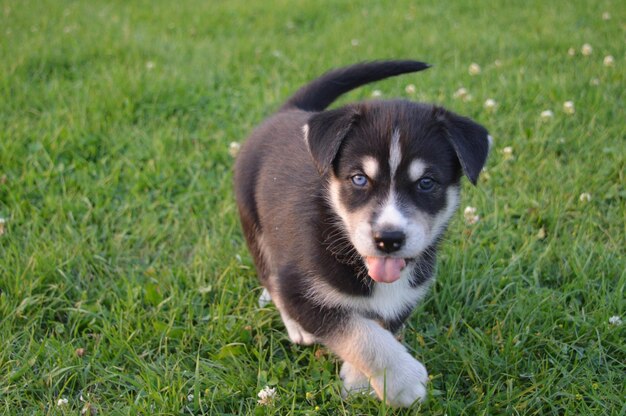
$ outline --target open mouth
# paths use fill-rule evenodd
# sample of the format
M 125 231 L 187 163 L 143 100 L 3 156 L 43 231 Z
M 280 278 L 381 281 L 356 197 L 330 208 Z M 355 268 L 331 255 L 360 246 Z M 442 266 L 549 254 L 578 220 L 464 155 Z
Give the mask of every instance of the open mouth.
M 406 266 L 406 260 L 402 258 L 367 256 L 364 258 L 368 271 L 369 276 L 375 281 L 381 283 L 391 283 L 397 281 L 400 277 L 402 271 Z

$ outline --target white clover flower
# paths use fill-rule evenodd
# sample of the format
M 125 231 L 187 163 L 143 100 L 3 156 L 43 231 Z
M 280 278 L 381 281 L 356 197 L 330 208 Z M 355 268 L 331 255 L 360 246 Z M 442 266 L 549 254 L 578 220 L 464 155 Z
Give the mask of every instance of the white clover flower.
M 588 56 L 592 54 L 593 50 L 592 46 L 590 44 L 586 43 L 582 46 L 581 51 L 581 52 L 584 56 Z
M 89 402 L 86 402 L 82 409 L 80 413 L 82 415 L 89 415 L 94 416 L 98 414 L 97 408 Z
M 371 94 L 371 96 L 375 98 L 380 97 L 382 96 L 382 92 L 379 90 L 374 90 Z
M 464 215 L 469 215 L 471 216 L 476 215 L 476 211 L 477 211 L 476 207 L 469 206 L 466 206 L 465 210 L 464 208 Z
M 461 87 L 454 93 L 454 97 L 457 98 L 462 98 L 466 96 L 467 96 L 468 92 L 466 88 L 462 87 Z
M 229 145 L 229 153 L 234 159 L 238 154 L 239 152 L 241 147 L 240 143 L 236 142 L 231 142 Z
M 494 62 L 494 65 L 499 68 L 500 67 L 502 66 L 502 61 L 498 59 L 497 58 Z
M 59 398 L 57 401 L 57 406 L 60 407 L 66 406 L 68 403 L 68 399 L 64 398 Z
M 565 113 L 570 115 L 575 113 L 575 109 L 573 101 L 565 101 L 563 105 L 563 109 Z
M 602 19 L 606 21 L 611 19 L 611 16 L 609 12 L 603 12 L 602 17 Z
M 497 104 L 495 100 L 491 98 L 489 98 L 485 101 L 484 105 L 485 109 L 493 111 L 496 108 Z
M 545 227 L 542 226 L 539 230 L 537 234 L 537 238 L 542 240 L 545 239 L 546 235 Z
M 258 394 L 259 400 L 257 401 L 259 405 L 263 406 L 267 406 L 271 405 L 276 398 L 277 396 L 276 389 L 274 388 L 270 388 L 269 386 L 265 386 Z
M 414 84 L 410 84 L 406 86 L 405 91 L 408 94 L 415 94 L 416 92 L 416 88 Z
M 616 316 L 611 316 L 609 319 L 609 324 L 616 326 L 618 326 L 622 324 L 622 320 L 620 316 L 614 315 Z
M 194 395 L 192 394 L 188 394 L 187 397 L 187 401 L 189 402 L 193 402 L 194 399 Z
M 551 110 L 545 110 L 541 112 L 540 116 L 542 120 L 547 120 L 553 118 L 554 114 Z
M 464 217 L 467 224 L 472 225 L 476 223 L 480 220 L 480 218 L 476 213 L 477 209 L 475 207 L 467 206 L 464 211 Z
M 603 62 L 604 66 L 609 67 L 615 66 L 614 65 L 614 60 L 613 56 L 609 55 L 607 56 L 605 56 Z
M 590 202 L 592 198 L 590 194 L 585 192 L 586 193 L 581 193 L 579 197 L 579 201 L 582 202 Z
M 504 157 L 505 160 L 509 160 L 513 158 L 513 149 L 511 146 L 507 146 L 502 149 L 502 153 Z
M 153 61 L 149 61 L 147 62 L 146 63 L 146 69 L 151 70 L 155 68 L 155 63 Z
M 481 67 L 476 63 L 471 63 L 468 69 L 469 74 L 473 76 L 481 73 Z
M 596 86 L 600 85 L 600 81 L 599 78 L 592 78 L 590 81 L 590 85 L 592 86 Z
M 358 39 L 352 39 L 351 41 L 351 45 L 354 47 L 359 46 L 360 42 Z
M 472 98 L 467 89 L 463 87 L 462 87 L 455 91 L 455 92 L 453 96 L 455 98 L 460 99 L 463 101 L 470 101 Z
M 569 56 L 575 56 L 576 52 L 576 50 L 574 48 L 570 47 L 567 52 Z

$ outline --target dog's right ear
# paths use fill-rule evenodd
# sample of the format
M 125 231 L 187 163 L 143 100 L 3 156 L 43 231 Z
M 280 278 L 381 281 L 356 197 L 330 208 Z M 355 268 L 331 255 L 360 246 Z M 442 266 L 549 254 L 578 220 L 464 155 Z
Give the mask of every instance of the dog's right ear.
M 330 169 L 338 153 L 342 143 L 352 127 L 359 118 L 359 111 L 353 107 L 349 106 L 342 108 L 320 112 L 312 116 L 307 123 L 302 127 L 305 142 L 321 176 L 324 176 Z

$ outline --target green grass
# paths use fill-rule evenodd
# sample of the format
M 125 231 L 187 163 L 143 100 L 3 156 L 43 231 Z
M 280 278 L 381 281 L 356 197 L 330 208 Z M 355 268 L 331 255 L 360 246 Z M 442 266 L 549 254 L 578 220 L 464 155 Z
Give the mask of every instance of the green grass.
M 626 319 L 625 62 L 624 36 L 626 11 L 620 1 L 521 1 L 499 6 L 490 1 L 367 2 L 134 1 L 0 1 L 0 217 L 6 219 L 0 241 L 0 414 L 77 414 L 88 406 L 99 414 L 284 414 L 613 415 L 625 415 L 626 325 L 609 325 L 611 315 Z M 299 86 L 332 67 L 360 61 L 395 57 L 420 59 L 436 65 L 427 72 L 386 80 L 351 93 L 340 101 L 368 98 L 376 88 L 386 97 L 402 97 L 439 103 L 486 125 L 497 142 L 477 189 L 465 184 L 463 205 L 475 206 L 481 218 L 475 226 L 466 224 L 461 213 L 455 216 L 442 249 L 434 289 L 408 322 L 403 341 L 431 373 L 430 400 L 409 410 L 393 410 L 368 397 L 341 400 L 337 360 L 321 347 L 291 346 L 274 306 L 261 309 L 256 304 L 260 289 L 239 228 L 231 185 L 233 160 L 228 151 L 229 142 L 243 140 L 252 128 Z M 267 384 L 279 392 L 273 407 L 258 407 L 256 394 Z M 467 88 L 473 100 L 453 98 L 459 87 Z M 571 99 L 576 113 L 568 116 L 561 106 Z M 480 75 L 467 74 L 472 61 L 482 66 Z M 495 112 L 482 107 L 488 97 L 497 101 Z M 584 42 L 594 46 L 590 57 L 580 54 Z M 539 113 L 550 108 L 555 116 L 543 122 Z M 615 57 L 612 68 L 602 65 L 606 54 Z M 418 88 L 413 96 L 404 91 L 410 82 Z M 591 194 L 590 202 L 580 202 L 582 192 Z M 502 152 L 512 146 L 512 159 Z

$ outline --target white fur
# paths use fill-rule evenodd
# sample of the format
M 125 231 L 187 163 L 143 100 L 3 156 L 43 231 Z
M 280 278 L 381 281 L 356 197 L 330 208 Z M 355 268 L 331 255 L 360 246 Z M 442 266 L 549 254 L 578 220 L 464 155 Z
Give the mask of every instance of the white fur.
M 389 195 L 389 196 L 378 218 L 377 217 L 375 228 L 382 228 L 387 227 L 395 229 L 402 229 L 406 227 L 408 222 L 406 217 L 401 213 L 397 206 L 397 200 L 396 202 L 395 192 L 391 189 Z
M 348 395 L 357 393 L 372 394 L 376 394 L 371 389 L 368 377 L 354 366 L 345 360 L 340 371 L 340 377 L 343 382 L 342 395 L 345 399 Z
M 426 169 L 426 165 L 423 161 L 419 159 L 414 159 L 411 163 L 409 167 L 409 179 L 413 182 L 417 181 L 420 177 L 421 178 L 424 173 Z
M 331 205 L 340 218 L 341 218 L 343 227 L 350 238 L 352 244 L 356 246 L 358 251 L 359 247 L 355 245 L 355 240 L 354 242 L 355 235 L 359 233 L 357 229 L 360 226 L 369 222 L 369 213 L 367 208 L 354 212 L 350 212 L 345 208 L 341 202 L 340 187 L 339 179 L 332 177 L 329 183 L 328 194 Z
M 338 212 L 346 225 L 349 232 L 350 240 L 358 252 L 363 256 L 379 256 L 383 254 L 378 250 L 373 239 L 373 231 L 388 228 L 405 231 L 406 241 L 402 249 L 393 254 L 398 257 L 412 258 L 419 254 L 426 246 L 421 243 L 428 241 L 423 230 L 424 225 L 419 214 L 414 218 L 406 217 L 398 208 L 395 194 L 392 189 L 388 198 L 373 225 L 370 223 L 371 212 L 374 207 L 369 206 L 357 212 L 348 213 L 345 209 L 341 208 Z M 333 199 L 339 202 L 341 198 L 337 197 Z
M 353 296 L 339 291 L 321 279 L 311 278 L 308 297 L 323 306 L 344 308 L 353 310 L 363 314 L 375 314 L 383 319 L 390 320 L 396 319 L 409 308 L 413 308 L 426 294 L 429 288 L 427 284 L 411 288 L 410 279 L 413 268 L 409 266 L 402 271 L 399 279 L 392 283 L 373 283 L 374 287 L 370 296 Z
M 341 219 L 350 241 L 362 257 L 384 255 L 377 248 L 373 239 L 373 227 L 377 229 L 388 227 L 404 231 L 406 237 L 404 245 L 399 251 L 394 252 L 394 256 L 406 258 L 414 258 L 434 242 L 444 230 L 447 223 L 450 219 L 458 205 L 459 188 L 453 186 L 447 189 L 446 194 L 447 199 L 445 208 L 433 217 L 415 209 L 410 217 L 403 214 L 398 207 L 394 191 L 390 189 L 390 194 L 373 226 L 369 220 L 375 207 L 369 205 L 355 212 L 350 212 L 341 204 L 340 185 L 339 179 L 331 178 L 329 185 L 329 199 L 332 206 Z
M 353 316 L 341 335 L 328 340 L 328 346 L 348 364 L 348 368 L 342 369 L 343 375 L 348 376 L 344 380 L 344 389 L 349 391 L 355 387 L 363 387 L 363 378 L 368 378 L 371 385 L 380 399 L 385 398 L 391 406 L 397 406 L 408 407 L 417 400 L 423 400 L 426 395 L 426 385 L 428 381 L 428 375 L 423 365 L 409 354 L 404 346 L 397 341 L 391 333 L 383 328 L 377 322 L 358 316 Z M 364 375 L 360 378 L 357 371 Z
M 444 231 L 447 224 L 458 207 L 459 201 L 459 196 L 460 192 L 459 188 L 455 186 L 451 186 L 446 190 L 447 203 L 444 209 L 437 214 L 433 219 L 431 227 L 431 234 L 435 239 Z
M 374 158 L 370 156 L 367 156 L 363 158 L 362 164 L 364 173 L 370 178 L 376 178 L 377 175 L 379 170 L 379 165 L 378 161 Z
M 311 345 L 316 342 L 315 336 L 309 333 L 302 328 L 296 321 L 292 319 L 285 313 L 281 312 L 281 317 L 284 323 L 288 333 L 289 338 L 293 343 L 301 345 Z
M 300 324 L 289 316 L 278 293 L 272 293 L 271 298 L 279 311 L 283 322 L 287 330 L 289 338 L 293 343 L 303 345 L 310 345 L 316 342 L 315 336 L 306 331 Z
M 307 144 L 307 148 L 308 146 L 308 140 L 309 128 L 308 124 L 304 124 L 302 127 L 303 137 L 305 144 Z
M 400 133 L 398 129 L 395 129 L 392 134 L 389 156 L 389 163 L 392 181 L 395 176 L 397 169 L 401 161 L 402 157 L 400 142 Z

